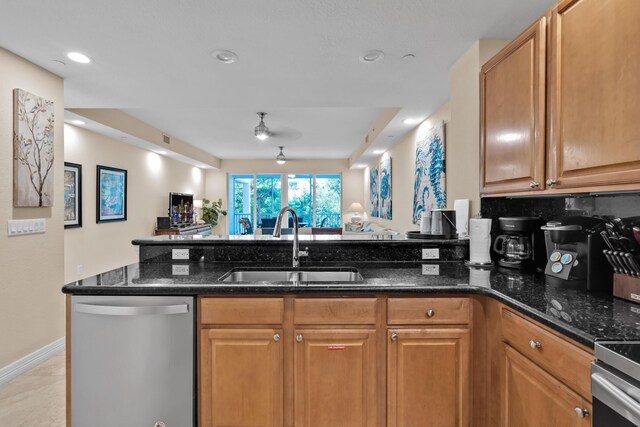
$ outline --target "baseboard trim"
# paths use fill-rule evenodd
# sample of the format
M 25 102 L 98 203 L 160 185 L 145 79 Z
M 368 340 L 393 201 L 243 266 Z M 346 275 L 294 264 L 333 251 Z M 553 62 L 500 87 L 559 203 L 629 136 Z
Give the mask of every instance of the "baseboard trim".
M 0 369 L 0 386 L 41 364 L 65 350 L 65 337 L 63 337 L 47 345 Z

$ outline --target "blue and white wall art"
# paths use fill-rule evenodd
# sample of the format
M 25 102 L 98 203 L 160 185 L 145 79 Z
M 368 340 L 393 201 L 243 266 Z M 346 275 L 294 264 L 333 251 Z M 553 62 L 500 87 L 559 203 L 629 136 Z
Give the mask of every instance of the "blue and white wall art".
M 441 209 L 446 208 L 446 187 L 445 164 L 445 130 L 444 121 L 429 130 L 424 138 L 418 141 L 416 145 L 416 165 L 414 181 L 414 192 L 413 223 L 418 224 L 423 211 L 430 211 L 434 209 Z
M 392 177 L 391 158 L 387 156 L 388 157 L 383 157 L 380 163 L 380 218 L 391 220 L 392 218 Z
M 380 217 L 379 208 L 380 204 L 379 195 L 379 170 L 378 166 L 370 168 L 370 177 L 369 181 L 370 191 L 370 213 L 372 217 Z

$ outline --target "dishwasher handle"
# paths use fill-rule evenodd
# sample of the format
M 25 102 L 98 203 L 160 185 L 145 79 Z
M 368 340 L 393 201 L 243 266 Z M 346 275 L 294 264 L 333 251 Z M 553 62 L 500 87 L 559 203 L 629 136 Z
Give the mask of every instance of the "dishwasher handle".
M 592 381 L 592 390 L 593 396 L 606 402 L 608 406 L 613 405 L 612 409 L 621 414 L 627 414 L 637 420 L 640 420 L 640 403 L 608 380 L 601 373 L 592 373 L 591 379 Z
M 74 303 L 74 311 L 80 313 L 98 315 L 125 316 L 152 315 L 164 315 L 183 314 L 189 312 L 189 304 L 166 305 L 154 306 L 126 306 L 108 305 L 79 303 Z

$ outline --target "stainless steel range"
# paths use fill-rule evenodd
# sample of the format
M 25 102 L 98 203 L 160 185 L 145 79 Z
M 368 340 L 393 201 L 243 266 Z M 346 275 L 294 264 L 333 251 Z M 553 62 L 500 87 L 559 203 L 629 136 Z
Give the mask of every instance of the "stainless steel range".
M 640 426 L 640 341 L 632 342 L 598 342 L 595 346 L 595 355 L 598 360 L 592 364 L 593 423 L 592 427 L 619 427 Z

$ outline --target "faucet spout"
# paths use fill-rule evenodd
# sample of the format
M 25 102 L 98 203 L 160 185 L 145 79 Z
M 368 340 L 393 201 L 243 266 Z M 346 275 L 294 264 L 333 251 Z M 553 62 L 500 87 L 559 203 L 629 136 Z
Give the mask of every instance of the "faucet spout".
M 293 241 L 293 259 L 292 263 L 294 268 L 298 268 L 300 264 L 300 256 L 308 256 L 308 251 L 299 251 L 299 223 L 297 214 L 294 209 L 289 206 L 284 206 L 280 211 L 276 220 L 273 233 L 273 237 L 281 237 L 282 222 L 285 215 L 288 211 L 291 214 L 293 221 L 294 240 Z

